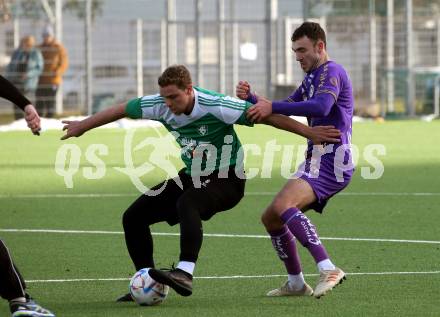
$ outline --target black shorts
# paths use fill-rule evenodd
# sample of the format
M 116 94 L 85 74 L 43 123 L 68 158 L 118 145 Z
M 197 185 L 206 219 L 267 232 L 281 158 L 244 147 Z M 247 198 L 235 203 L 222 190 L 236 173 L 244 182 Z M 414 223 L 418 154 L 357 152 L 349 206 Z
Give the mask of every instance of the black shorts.
M 214 215 L 219 212 L 228 210 L 237 205 L 244 195 L 245 185 L 246 180 L 236 176 L 235 167 L 230 167 L 225 178 L 220 178 L 217 171 L 208 176 L 204 176 L 200 177 L 200 186 L 193 180 L 191 176 L 185 173 L 184 169 L 179 172 L 176 178 L 166 180 L 155 186 L 148 192 L 138 198 L 133 204 L 131 208 L 141 209 L 148 213 L 149 224 L 165 221 L 171 226 L 176 225 L 179 221 L 177 206 L 179 199 L 184 196 L 191 199 L 191 203 L 195 205 L 200 212 L 201 219 L 205 221 L 210 219 Z M 179 178 L 183 187 L 181 189 L 175 181 Z

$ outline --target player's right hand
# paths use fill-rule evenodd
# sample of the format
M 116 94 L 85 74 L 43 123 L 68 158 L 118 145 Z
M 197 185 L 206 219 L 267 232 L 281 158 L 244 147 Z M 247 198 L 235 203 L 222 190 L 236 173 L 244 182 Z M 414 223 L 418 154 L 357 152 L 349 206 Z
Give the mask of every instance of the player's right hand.
M 236 96 L 240 99 L 244 100 L 248 99 L 251 89 L 250 84 L 246 81 L 239 81 L 239 82 L 236 87 Z
M 67 130 L 65 135 L 61 137 L 61 140 L 65 140 L 71 137 L 78 137 L 82 135 L 85 131 L 82 126 L 82 121 L 73 121 L 63 120 L 62 123 L 65 124 L 62 130 L 64 131 Z
M 27 123 L 28 126 L 31 130 L 34 135 L 39 135 L 39 133 L 41 129 L 41 120 L 35 108 L 32 104 L 28 104 L 30 105 L 26 105 L 24 109 L 25 113 L 25 119 Z

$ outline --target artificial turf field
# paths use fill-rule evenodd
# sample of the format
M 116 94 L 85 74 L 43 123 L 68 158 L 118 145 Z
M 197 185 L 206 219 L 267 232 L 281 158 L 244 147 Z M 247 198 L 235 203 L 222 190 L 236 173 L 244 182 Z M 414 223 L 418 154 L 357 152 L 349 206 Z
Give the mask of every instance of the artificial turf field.
M 437 139 L 440 135 L 440 122 L 395 121 L 383 123 L 358 123 L 354 125 L 353 142 L 362 152 L 368 144 L 384 144 L 387 155 L 377 157 L 384 164 L 384 174 L 378 179 L 363 179 L 360 168 L 372 166 L 361 157 L 354 178 L 348 188 L 330 201 L 323 215 L 308 212 L 334 262 L 347 272 L 347 280 L 323 298 L 266 298 L 265 293 L 285 282 L 284 271 L 259 220 L 261 212 L 286 180 L 280 175 L 281 153 L 275 153 L 271 178 L 262 178 L 261 174 L 247 182 L 246 197 L 232 210 L 218 215 L 204 225 L 205 238 L 196 270 L 193 296 L 182 298 L 172 291 L 162 305 L 155 307 L 139 307 L 132 303 L 115 303 L 115 298 L 127 291 L 128 279 L 134 272 L 125 247 L 121 222 L 122 214 L 139 193 L 128 176 L 113 168 L 124 167 L 124 140 L 126 129 L 102 129 L 90 132 L 78 139 L 59 141 L 62 132 L 47 131 L 37 138 L 26 132 L 0 132 L 0 235 L 8 245 L 17 265 L 28 282 L 28 290 L 38 301 L 61 317 L 94 316 L 272 316 L 440 316 L 440 150 Z M 153 227 L 155 243 L 156 265 L 161 268 L 178 261 L 178 228 L 160 224 Z M 262 125 L 255 128 L 237 127 L 242 143 L 259 145 L 263 150 L 266 143 L 275 138 L 280 145 L 294 145 L 295 160 L 297 146 L 304 143 L 301 138 Z M 73 177 L 73 189 L 66 188 L 64 179 L 55 172 L 56 153 L 62 144 L 77 144 L 82 152 L 80 169 Z M 83 177 L 83 167 L 95 167 L 85 159 L 85 153 L 90 144 L 104 144 L 108 149 L 108 155 L 100 155 L 106 166 L 104 178 L 92 180 Z M 315 287 L 317 281 L 316 268 L 309 254 L 299 247 L 307 282 Z M 153 185 L 165 176 L 159 167 L 142 177 L 144 185 Z M 155 130 L 141 129 L 136 131 L 134 144 L 156 134 Z M 149 158 L 149 148 L 144 148 L 133 155 L 137 167 Z M 249 155 L 246 168 L 262 168 L 262 156 Z M 0 301 L 0 316 L 8 316 L 7 301 Z M 178 168 L 182 164 L 174 158 Z

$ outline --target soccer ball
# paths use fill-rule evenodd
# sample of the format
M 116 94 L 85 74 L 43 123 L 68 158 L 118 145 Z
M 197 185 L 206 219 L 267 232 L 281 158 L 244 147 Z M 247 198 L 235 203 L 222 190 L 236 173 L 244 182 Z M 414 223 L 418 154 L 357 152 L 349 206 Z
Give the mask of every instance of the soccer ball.
M 169 286 L 159 283 L 152 279 L 148 273 L 151 268 L 144 268 L 135 273 L 131 279 L 129 285 L 129 291 L 134 301 L 138 304 L 144 306 L 148 306 L 157 305 L 163 302 L 166 298 L 169 291 Z

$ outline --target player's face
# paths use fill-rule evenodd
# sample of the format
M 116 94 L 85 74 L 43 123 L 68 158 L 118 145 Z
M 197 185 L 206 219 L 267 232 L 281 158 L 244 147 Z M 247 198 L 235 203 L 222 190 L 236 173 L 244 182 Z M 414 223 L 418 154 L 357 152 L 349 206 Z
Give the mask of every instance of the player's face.
M 303 36 L 304 37 L 300 38 L 292 43 L 292 49 L 296 55 L 296 59 L 299 63 L 304 72 L 308 73 L 316 68 L 319 64 L 322 53 L 323 52 L 324 44 L 323 42 L 319 40 L 315 43 L 307 37 Z
M 190 84 L 187 88 L 183 89 L 178 88 L 175 84 L 162 87 L 160 87 L 160 94 L 165 100 L 166 104 L 173 113 L 179 115 L 183 113 L 187 114 L 191 113 L 194 104 L 192 87 Z

